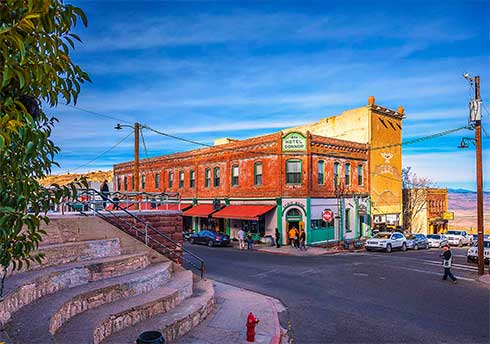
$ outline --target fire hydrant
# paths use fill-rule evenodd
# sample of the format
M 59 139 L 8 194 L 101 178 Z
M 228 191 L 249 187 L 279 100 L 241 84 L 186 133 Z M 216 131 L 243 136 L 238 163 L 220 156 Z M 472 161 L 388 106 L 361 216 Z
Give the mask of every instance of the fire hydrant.
M 255 340 L 255 328 L 259 322 L 259 321 L 254 315 L 251 311 L 247 317 L 247 321 L 246 325 L 247 329 L 246 336 L 246 340 L 249 342 L 254 342 Z

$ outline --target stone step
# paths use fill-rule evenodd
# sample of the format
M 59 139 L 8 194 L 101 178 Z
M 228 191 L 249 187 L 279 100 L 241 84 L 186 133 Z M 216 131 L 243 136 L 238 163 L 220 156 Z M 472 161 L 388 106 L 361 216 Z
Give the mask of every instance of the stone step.
M 110 239 L 105 239 L 55 244 L 40 246 L 39 247 L 38 251 L 45 254 L 42 264 L 34 263 L 28 268 L 27 267 L 20 271 L 15 271 L 14 273 L 48 267 L 49 266 L 60 265 L 75 262 L 107 257 L 117 256 L 121 254 L 120 240 L 117 238 L 112 238 Z
M 58 331 L 55 335 L 55 342 L 58 344 L 85 343 L 98 344 L 105 338 L 128 327 L 133 326 L 153 316 L 166 312 L 180 304 L 183 300 L 191 296 L 193 288 L 193 279 L 191 271 L 183 271 L 174 274 L 168 284 L 153 290 L 147 293 L 114 302 L 83 313 L 71 319 L 63 326 Z
M 14 314 L 11 319 L 5 326 L 6 331 L 14 343 L 54 343 L 54 338 L 52 334 L 71 318 L 88 310 L 113 302 L 150 291 L 167 283 L 171 277 L 173 266 L 173 262 L 162 262 L 129 274 L 93 282 L 61 291 L 39 299 L 24 307 Z
M 187 333 L 209 315 L 213 309 L 215 304 L 214 289 L 211 281 L 207 280 L 202 280 L 198 282 L 195 282 L 195 286 L 192 297 L 185 300 L 179 305 L 170 311 L 153 317 L 132 327 L 129 327 L 106 338 L 102 343 L 105 344 L 134 344 L 140 333 L 147 331 L 158 331 L 162 332 L 167 343 L 171 342 Z
M 73 287 L 95 281 L 122 275 L 147 267 L 149 263 L 148 255 L 144 254 L 137 254 L 108 257 L 73 263 L 41 269 L 28 271 L 10 276 L 6 279 L 5 286 L 4 300 L 0 304 L 0 325 L 4 325 L 10 318 L 11 314 L 30 303 L 40 298 L 54 293 L 64 289 Z

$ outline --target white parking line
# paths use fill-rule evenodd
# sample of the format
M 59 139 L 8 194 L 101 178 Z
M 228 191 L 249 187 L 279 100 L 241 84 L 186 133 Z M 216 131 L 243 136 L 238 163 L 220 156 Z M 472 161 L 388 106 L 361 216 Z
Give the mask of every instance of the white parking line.
M 438 266 L 442 266 L 442 261 L 434 261 L 422 259 L 405 257 L 395 256 L 393 255 L 389 257 L 392 259 L 397 259 L 401 260 L 419 262 L 423 264 Z M 477 271 L 477 267 L 460 264 L 457 264 L 453 263 L 453 268 L 472 272 L 476 272 Z M 387 255 L 375 254 L 365 254 L 369 256 L 380 257 L 387 257 Z
M 443 274 L 441 273 L 440 273 L 429 271 L 422 270 L 410 268 L 402 267 L 397 266 L 399 267 L 396 268 L 417 272 L 429 274 L 441 276 Z M 456 276 L 454 276 L 458 279 L 462 280 L 475 282 L 477 280 L 473 279 L 463 277 Z
M 366 277 L 369 275 L 365 273 L 353 273 L 353 275 L 357 276 L 361 276 Z

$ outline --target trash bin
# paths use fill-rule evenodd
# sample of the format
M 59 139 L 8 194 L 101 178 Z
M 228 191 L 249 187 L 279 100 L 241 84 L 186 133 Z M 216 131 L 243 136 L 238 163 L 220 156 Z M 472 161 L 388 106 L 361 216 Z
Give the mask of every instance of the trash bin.
M 165 340 L 161 332 L 157 331 L 148 331 L 140 334 L 136 342 L 138 344 L 164 344 Z

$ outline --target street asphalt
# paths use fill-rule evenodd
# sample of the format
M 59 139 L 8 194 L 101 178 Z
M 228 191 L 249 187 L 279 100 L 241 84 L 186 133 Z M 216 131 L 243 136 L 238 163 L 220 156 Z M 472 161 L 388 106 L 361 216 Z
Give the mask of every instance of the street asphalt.
M 185 247 L 205 260 L 207 277 L 274 297 L 282 301 L 288 310 L 280 315 L 281 325 L 285 328 L 291 325 L 290 337 L 297 343 L 490 343 L 490 286 L 477 281 L 476 264 L 467 263 L 465 256 L 467 249 L 454 248 L 453 272 L 459 279 L 457 284 L 442 280 L 442 267 L 438 249 L 387 253 L 377 252 L 350 253 L 311 257 L 287 256 L 225 248 L 186 244 Z

